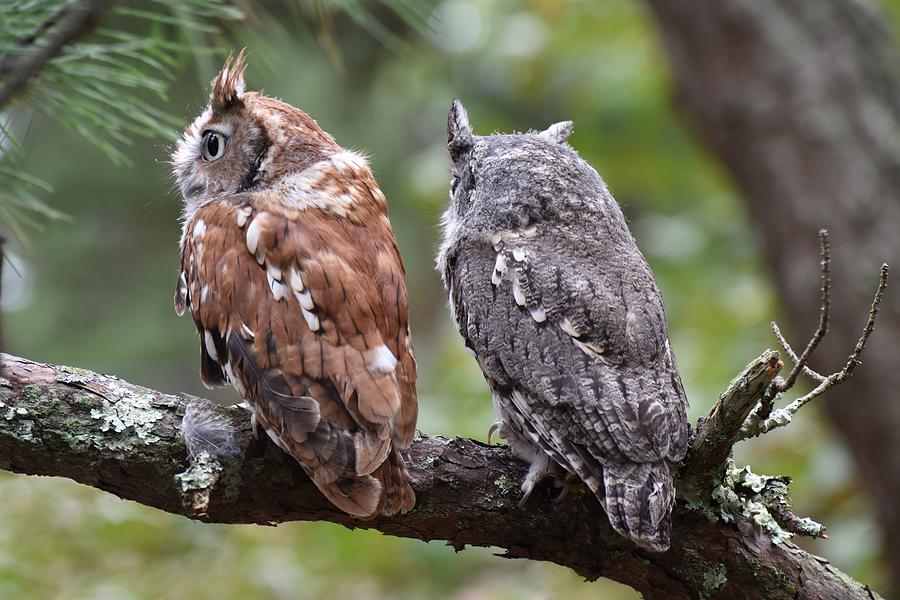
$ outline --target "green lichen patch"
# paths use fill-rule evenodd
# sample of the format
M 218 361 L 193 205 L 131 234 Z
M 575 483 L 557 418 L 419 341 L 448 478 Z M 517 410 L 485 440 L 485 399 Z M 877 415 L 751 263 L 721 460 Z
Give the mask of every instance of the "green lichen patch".
M 501 492 L 505 495 L 516 492 L 520 487 L 516 481 L 505 474 L 503 474 L 493 481 L 495 486 L 499 488 Z
M 790 500 L 788 496 L 786 479 L 782 478 L 755 474 L 750 470 L 749 465 L 739 469 L 731 458 L 726 465 L 725 473 L 722 483 L 713 490 L 712 498 L 719 505 L 720 517 L 727 522 L 733 521 L 732 514 L 741 514 L 751 519 L 759 528 L 767 533 L 775 544 L 788 540 L 796 533 L 818 537 L 824 535 L 824 527 L 810 519 L 799 519 L 790 512 Z M 785 527 L 785 523 L 790 523 L 790 530 Z
M 73 394 L 67 398 L 67 403 L 71 405 L 89 409 L 96 407 L 96 396 L 89 394 Z
M 9 421 L 14 419 L 18 417 L 24 416 L 28 414 L 28 410 L 24 407 L 20 407 L 10 406 L 8 407 L 4 404 L 0 403 L 0 406 L 7 408 L 5 416 L 5 420 Z
M 688 509 L 699 511 L 711 521 L 715 522 L 719 520 L 719 516 L 718 512 L 712 509 L 708 501 L 708 496 L 704 493 L 694 477 L 683 477 L 676 480 L 676 484 L 678 497 L 684 499 Z
M 723 588 L 727 582 L 727 570 L 724 564 L 708 560 L 695 550 L 687 548 L 684 554 L 683 566 L 678 569 L 679 574 L 687 580 L 693 583 L 700 598 L 709 598 Z
M 222 465 L 218 460 L 207 452 L 203 451 L 192 461 L 190 466 L 187 471 L 175 475 L 176 479 L 180 482 L 182 492 L 185 493 L 212 488 L 218 480 L 222 471 Z
M 56 379 L 58 383 L 73 384 L 86 384 L 91 382 L 97 376 L 92 372 L 87 370 L 71 367 L 61 366 L 56 368 Z
M 35 422 L 32 418 L 28 418 L 30 413 L 26 407 L 10 405 L 0 401 L 0 411 L 2 411 L 2 421 L 0 421 L 0 430 L 22 441 L 37 443 L 40 441 L 34 437 L 34 430 Z
M 113 449 L 126 450 L 138 445 L 148 445 L 159 441 L 159 437 L 153 433 L 154 427 L 157 422 L 164 418 L 164 413 L 153 407 L 152 401 L 153 397 L 148 394 L 132 394 L 124 390 L 119 390 L 118 399 L 114 402 L 104 399 L 100 408 L 91 409 L 90 417 L 101 421 L 100 430 L 104 432 L 112 432 L 123 434 L 112 444 L 106 444 Z

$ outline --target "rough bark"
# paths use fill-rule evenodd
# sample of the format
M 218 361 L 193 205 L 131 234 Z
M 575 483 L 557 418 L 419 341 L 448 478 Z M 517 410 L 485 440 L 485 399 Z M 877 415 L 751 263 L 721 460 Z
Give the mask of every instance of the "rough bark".
M 719 0 L 647 0 L 660 26 L 674 72 L 678 103 L 699 134 L 725 164 L 749 204 L 750 214 L 764 237 L 766 256 L 797 339 L 814 329 L 816 316 L 807 302 L 816 287 L 812 272 L 802 269 L 816 257 L 816 229 L 829 229 L 835 247 L 833 278 L 840 283 L 833 296 L 832 334 L 818 351 L 812 367 L 827 371 L 846 359 L 846 344 L 857 335 L 869 296 L 870 277 L 882 262 L 900 263 L 900 72 L 896 47 L 874 0 Z M 900 410 L 900 376 L 896 350 L 900 342 L 900 294 L 888 294 L 864 367 L 852 383 L 825 398 L 826 411 L 852 452 L 880 519 L 895 581 L 900 581 Z
M 647 553 L 614 533 L 594 497 L 579 487 L 558 505 L 538 493 L 523 507 L 518 507 L 519 486 L 524 470 L 505 447 L 491 447 L 469 439 L 420 436 L 408 453 L 418 504 L 410 514 L 361 523 L 335 510 L 318 492 L 302 471 L 273 445 L 252 439 L 246 412 L 236 408 L 209 407 L 234 427 L 237 453 L 220 462 L 204 453 L 191 460 L 179 429 L 187 403 L 204 401 L 167 395 L 85 370 L 41 364 L 2 354 L 6 377 L 0 380 L 0 467 L 18 473 L 63 476 L 141 503 L 208 522 L 272 524 L 292 520 L 325 520 L 349 527 L 374 528 L 390 535 L 426 540 L 443 539 L 459 550 L 468 545 L 498 547 L 505 557 L 549 561 L 571 568 L 588 579 L 607 577 L 631 586 L 651 598 L 874 598 L 872 591 L 789 542 L 776 544 L 745 517 L 736 514 L 731 524 L 711 516 L 718 508 L 689 509 L 680 501 L 674 517 L 673 547 L 664 554 Z M 777 352 L 767 351 L 733 381 L 696 439 L 680 483 L 688 482 L 695 497 L 708 500 L 708 490 L 721 481 L 722 465 L 742 420 L 732 416 L 756 404 L 760 394 L 782 366 Z

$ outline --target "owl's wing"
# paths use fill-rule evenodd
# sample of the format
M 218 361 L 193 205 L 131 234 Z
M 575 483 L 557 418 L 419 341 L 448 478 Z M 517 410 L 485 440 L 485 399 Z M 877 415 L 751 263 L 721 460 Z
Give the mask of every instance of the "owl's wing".
M 574 245 L 565 235 L 531 231 L 495 235 L 493 240 L 461 244 L 449 257 L 447 279 L 452 282 L 451 298 L 459 328 L 496 392 L 506 403 L 523 434 L 568 470 L 582 478 L 606 504 L 612 524 L 622 531 L 657 528 L 667 518 L 674 495 L 666 461 L 682 459 L 687 443 L 686 399 L 668 341 L 664 308 L 652 275 L 635 248 L 633 257 L 603 256 L 589 244 Z M 609 505 L 618 499 L 644 505 L 622 510 L 638 514 L 613 515 L 618 507 Z M 620 481 L 637 486 L 630 501 L 628 491 L 611 489 Z M 647 499 L 654 494 L 661 497 L 658 502 Z
M 397 450 L 411 444 L 416 420 L 415 367 L 407 321 L 407 300 L 402 263 L 386 217 L 368 219 L 366 223 L 341 218 L 331 212 L 308 206 L 301 216 L 297 210 L 261 193 L 241 195 L 200 208 L 187 225 L 180 278 L 175 301 L 179 311 L 189 306 L 201 337 L 201 376 L 208 385 L 230 381 L 253 407 L 258 421 L 282 449 L 296 458 L 326 495 L 342 510 L 360 516 L 409 510 L 415 501 Z

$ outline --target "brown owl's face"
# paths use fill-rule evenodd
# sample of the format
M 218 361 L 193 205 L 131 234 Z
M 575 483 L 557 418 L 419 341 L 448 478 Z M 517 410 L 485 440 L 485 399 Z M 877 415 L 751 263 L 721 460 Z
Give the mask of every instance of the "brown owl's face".
M 206 200 L 247 190 L 257 184 L 261 178 L 260 168 L 267 152 L 270 142 L 262 124 L 248 115 L 247 104 L 242 101 L 219 109 L 211 105 L 187 128 L 173 155 L 174 173 L 186 203 L 201 205 Z
M 233 62 L 229 60 L 213 81 L 209 106 L 186 129 L 172 156 L 173 172 L 184 199 L 187 215 L 209 201 L 242 192 L 269 187 L 280 179 L 340 150 L 331 136 L 321 130 L 313 119 L 297 108 L 255 92 L 244 92 L 243 77 L 244 63 L 242 52 Z

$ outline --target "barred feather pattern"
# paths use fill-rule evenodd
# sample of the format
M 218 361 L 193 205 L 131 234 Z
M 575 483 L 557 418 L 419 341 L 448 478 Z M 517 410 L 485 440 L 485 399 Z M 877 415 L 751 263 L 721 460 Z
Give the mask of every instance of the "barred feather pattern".
M 180 271 L 175 292 L 175 312 L 192 314 L 200 339 L 202 381 L 209 386 L 232 384 L 251 411 L 253 420 L 283 451 L 292 456 L 333 504 L 348 514 L 364 518 L 409 511 L 416 503 L 401 452 L 411 444 L 417 419 L 416 367 L 409 328 L 403 264 L 387 216 L 387 204 L 363 156 L 342 148 L 305 113 L 285 103 L 243 89 L 243 57 L 227 64 L 213 83 L 209 108 L 188 128 L 173 156 L 173 168 L 185 199 Z M 216 149 L 222 157 L 211 161 L 205 139 L 211 131 L 219 134 Z
M 664 304 L 651 270 L 637 248 L 619 208 L 598 175 L 565 142 L 572 123 L 556 124 L 543 133 L 473 136 L 462 106 L 455 103 L 449 121 L 450 151 L 454 161 L 451 199 L 444 221 L 445 237 L 438 260 L 459 332 L 476 357 L 493 394 L 501 422 L 500 434 L 509 441 L 514 454 L 532 465 L 522 488 L 527 496 L 542 477 L 553 474 L 553 463 L 581 479 L 595 494 L 617 532 L 645 548 L 664 552 L 669 546 L 675 492 L 670 467 L 683 458 L 688 441 L 687 401 L 669 342 Z

